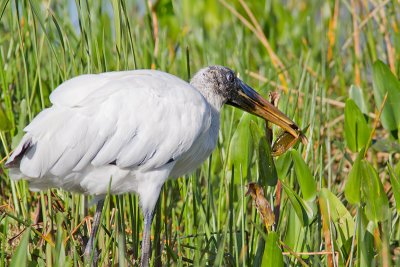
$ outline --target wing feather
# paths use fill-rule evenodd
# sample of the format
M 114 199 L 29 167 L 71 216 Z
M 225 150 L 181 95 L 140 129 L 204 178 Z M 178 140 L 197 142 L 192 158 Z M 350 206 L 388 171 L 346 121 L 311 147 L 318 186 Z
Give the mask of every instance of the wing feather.
M 25 128 L 26 135 L 23 139 L 31 141 L 31 147 L 23 154 L 19 168 L 23 175 L 31 178 L 44 177 L 62 177 L 72 172 L 78 173 L 86 168 L 100 167 L 112 163 L 123 169 L 146 168 L 157 168 L 179 157 L 189 149 L 200 135 L 210 127 L 209 123 L 210 109 L 202 95 L 187 83 L 176 77 L 162 72 L 144 70 L 140 71 L 115 72 L 97 75 L 85 75 L 74 78 L 60 85 L 50 96 L 53 106 L 43 111 Z M 22 145 L 18 151 L 22 151 Z

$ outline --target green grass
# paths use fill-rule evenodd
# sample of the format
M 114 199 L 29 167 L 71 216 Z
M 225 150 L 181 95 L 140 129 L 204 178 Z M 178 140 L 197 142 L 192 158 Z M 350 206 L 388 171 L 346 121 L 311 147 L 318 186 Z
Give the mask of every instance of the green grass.
M 187 80 L 198 68 L 213 64 L 226 65 L 237 71 L 241 78 L 267 98 L 270 91 L 278 90 L 281 94 L 279 107 L 303 128 L 307 128 L 308 146 L 300 145 L 274 160 L 275 164 L 267 164 L 270 159 L 269 147 L 263 136 L 264 121 L 229 107 L 223 108 L 218 145 L 212 156 L 195 172 L 175 181 L 168 181 L 162 190 L 152 228 L 153 265 L 180 266 L 259 266 L 275 266 L 281 261 L 290 266 L 396 266 L 400 264 L 399 250 L 400 230 L 400 178 L 398 127 L 397 117 L 400 65 L 400 5 L 398 1 L 306 1 L 248 1 L 249 13 L 240 1 L 178 1 L 162 0 L 150 9 L 143 1 L 67 1 L 3 0 L 0 5 L 0 158 L 6 158 L 22 136 L 24 126 L 44 108 L 50 105 L 48 97 L 52 90 L 64 81 L 79 74 L 140 68 L 155 68 L 169 72 Z M 35 193 L 29 191 L 27 182 L 11 182 L 2 161 L 0 171 L 0 266 L 81 266 L 83 249 L 94 207 L 89 207 L 89 218 L 86 212 L 90 198 L 56 189 Z M 136 195 L 107 196 L 98 240 L 101 266 L 139 264 L 142 219 Z M 280 207 L 279 221 L 272 232 L 268 234 L 251 199 L 245 196 L 246 184 L 254 180 L 263 185 L 267 201 Z M 381 118 L 379 112 L 385 92 L 389 92 Z M 273 177 L 279 177 L 281 190 L 274 184 Z M 274 128 L 275 137 L 280 131 Z

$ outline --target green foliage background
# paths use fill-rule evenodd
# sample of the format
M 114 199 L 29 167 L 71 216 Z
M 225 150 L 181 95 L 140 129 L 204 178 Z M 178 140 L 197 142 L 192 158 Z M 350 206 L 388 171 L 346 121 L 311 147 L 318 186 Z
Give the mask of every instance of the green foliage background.
M 398 119 L 400 59 L 400 2 L 393 0 L 382 1 L 364 0 L 334 1 L 218 1 L 164 0 L 154 1 L 82 0 L 70 1 L 2 0 L 0 6 L 0 154 L 1 161 L 0 172 L 0 266 L 79 266 L 83 264 L 81 257 L 93 210 L 83 196 L 56 189 L 35 193 L 29 191 L 27 182 L 11 182 L 3 162 L 23 135 L 23 128 L 39 112 L 50 105 L 48 95 L 62 82 L 79 74 L 142 68 L 154 68 L 166 71 L 188 80 L 198 68 L 213 64 L 226 65 L 237 71 L 240 77 L 268 99 L 268 92 L 276 90 L 281 94 L 279 107 L 303 128 L 307 128 L 308 146 L 298 145 L 293 150 L 271 161 L 268 145 L 263 137 L 265 122 L 255 117 L 227 107 L 223 109 L 218 145 L 211 158 L 195 172 L 177 180 L 167 182 L 162 192 L 153 225 L 153 264 L 171 266 L 396 266 L 400 264 L 399 254 L 400 226 L 399 219 L 400 201 Z M 98 242 L 101 266 L 139 264 L 142 220 L 136 195 L 108 196 Z M 267 199 L 280 213 L 279 221 L 271 231 L 267 232 L 250 198 L 245 197 L 245 184 L 254 180 L 262 185 Z M 275 137 L 280 130 L 274 128 Z

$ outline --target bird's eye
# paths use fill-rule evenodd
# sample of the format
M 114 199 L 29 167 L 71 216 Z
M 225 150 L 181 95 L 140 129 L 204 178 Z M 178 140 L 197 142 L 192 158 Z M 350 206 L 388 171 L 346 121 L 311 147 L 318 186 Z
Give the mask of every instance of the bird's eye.
M 226 78 L 228 82 L 233 82 L 234 80 L 234 74 L 232 72 L 228 72 L 226 75 Z

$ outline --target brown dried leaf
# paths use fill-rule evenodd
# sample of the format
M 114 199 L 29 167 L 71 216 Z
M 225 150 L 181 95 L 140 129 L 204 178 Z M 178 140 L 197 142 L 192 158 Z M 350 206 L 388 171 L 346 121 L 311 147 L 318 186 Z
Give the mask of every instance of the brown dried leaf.
M 268 230 L 274 224 L 275 220 L 275 216 L 271 208 L 270 204 L 264 196 L 264 192 L 261 186 L 256 183 L 250 183 L 246 186 L 248 187 L 248 192 L 247 190 L 246 196 L 251 195 L 255 203 L 257 209 L 264 223 Z

